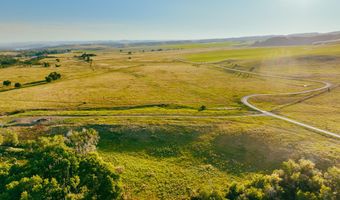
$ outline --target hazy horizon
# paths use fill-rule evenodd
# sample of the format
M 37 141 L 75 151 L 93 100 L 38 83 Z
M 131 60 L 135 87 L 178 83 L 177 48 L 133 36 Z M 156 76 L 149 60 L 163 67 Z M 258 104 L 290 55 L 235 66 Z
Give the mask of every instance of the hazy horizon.
M 0 24 L 2 28 L 0 32 L 0 43 L 70 41 L 101 41 L 134 40 L 190 40 L 220 38 L 228 38 L 267 35 L 283 35 L 299 33 L 322 32 L 331 32 L 340 30 L 340 25 L 336 20 L 340 18 L 340 14 L 337 10 L 340 6 L 340 2 L 335 0 L 260 0 L 255 2 L 246 0 L 232 1 L 216 0 L 212 2 L 201 0 L 188 0 L 184 1 L 176 0 L 164 2 L 153 0 L 135 0 L 119 1 L 99 0 L 94 2 L 89 0 L 80 1 L 71 1 L 61 0 L 57 2 L 53 1 L 48 2 L 41 0 L 28 1 L 20 0 L 4 0 L 2 4 L 2 11 L 0 15 Z

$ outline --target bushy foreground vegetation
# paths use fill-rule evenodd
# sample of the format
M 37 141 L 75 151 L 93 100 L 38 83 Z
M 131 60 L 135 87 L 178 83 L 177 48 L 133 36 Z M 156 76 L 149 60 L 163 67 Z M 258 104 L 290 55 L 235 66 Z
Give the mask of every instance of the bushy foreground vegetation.
M 282 168 L 274 171 L 271 175 L 255 175 L 252 179 L 239 183 L 234 183 L 229 186 L 224 195 L 222 192 L 214 191 L 201 191 L 192 198 L 198 200 L 212 199 L 244 200 L 297 200 L 333 200 L 340 199 L 340 169 L 336 167 L 329 168 L 327 172 L 323 172 L 317 169 L 312 161 L 305 160 L 301 160 L 297 163 L 291 160 L 283 163 Z
M 15 154 L 16 159 L 12 161 L 12 164 L 0 165 L 0 199 L 75 199 L 120 199 L 122 192 L 118 175 L 110 164 L 106 163 L 93 151 L 98 139 L 98 134 L 92 130 L 84 130 L 81 132 L 70 132 L 66 137 L 60 136 L 56 136 L 47 138 L 43 137 L 34 142 L 25 142 L 22 146 L 24 150 L 20 151 L 4 152 L 4 154 Z M 6 155 L 11 158 L 14 155 Z

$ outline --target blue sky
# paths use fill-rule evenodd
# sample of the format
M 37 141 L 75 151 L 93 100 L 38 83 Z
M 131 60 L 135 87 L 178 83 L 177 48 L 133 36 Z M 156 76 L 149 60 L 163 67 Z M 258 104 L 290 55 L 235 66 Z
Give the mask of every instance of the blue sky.
M 285 34 L 307 32 L 327 32 L 340 30 L 340 0 L 335 0 L 0 0 L 0 42 L 48 41 L 115 40 L 127 39 L 132 40 L 155 39 L 191 39 L 220 38 L 272 34 Z

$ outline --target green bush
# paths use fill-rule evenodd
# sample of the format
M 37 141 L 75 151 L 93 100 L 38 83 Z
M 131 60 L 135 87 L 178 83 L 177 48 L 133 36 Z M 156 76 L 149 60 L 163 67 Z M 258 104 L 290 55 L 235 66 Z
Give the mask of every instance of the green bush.
M 233 183 L 228 189 L 226 196 L 227 199 L 234 200 L 248 200 L 252 199 L 256 200 L 269 199 L 278 199 L 293 200 L 300 199 L 317 200 L 326 199 L 333 200 L 340 199 L 339 189 L 340 177 L 340 169 L 335 167 L 331 168 L 325 173 L 323 173 L 315 167 L 315 164 L 307 160 L 301 160 L 297 163 L 291 160 L 283 163 L 282 169 L 276 170 L 270 175 L 257 175 L 250 180 L 248 180 L 242 183 Z
M 14 87 L 15 85 L 15 88 L 20 88 L 22 86 L 21 83 L 15 83 Z
M 105 162 L 95 153 L 83 155 L 78 154 L 73 148 L 69 147 L 65 144 L 65 138 L 61 136 L 57 136 L 50 138 L 41 138 L 34 142 L 28 143 L 25 150 L 25 162 L 16 163 L 5 169 L 0 167 L 0 199 L 4 200 L 29 199 L 100 199 L 109 200 L 122 198 L 122 192 L 119 175 L 115 171 L 113 166 Z

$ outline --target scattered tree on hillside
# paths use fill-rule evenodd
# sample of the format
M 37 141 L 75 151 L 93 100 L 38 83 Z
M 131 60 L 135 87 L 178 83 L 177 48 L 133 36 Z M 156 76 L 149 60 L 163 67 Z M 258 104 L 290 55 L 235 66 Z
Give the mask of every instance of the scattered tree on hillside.
M 50 64 L 46 62 L 44 62 L 43 65 L 45 67 L 50 67 Z
M 199 107 L 198 111 L 203 111 L 207 109 L 205 105 L 203 105 Z
M 58 62 L 60 62 L 60 59 L 58 58 L 55 60 Z
M 61 67 L 61 65 L 59 64 L 55 64 L 56 69 L 57 68 Z
M 20 88 L 22 86 L 21 83 L 17 82 L 17 84 L 16 82 L 14 86 L 16 87 L 14 88 Z
M 7 80 L 5 80 L 4 82 L 3 80 L 3 85 L 6 86 L 10 86 L 11 85 L 11 81 Z

